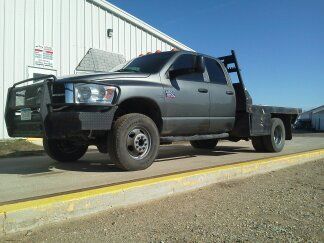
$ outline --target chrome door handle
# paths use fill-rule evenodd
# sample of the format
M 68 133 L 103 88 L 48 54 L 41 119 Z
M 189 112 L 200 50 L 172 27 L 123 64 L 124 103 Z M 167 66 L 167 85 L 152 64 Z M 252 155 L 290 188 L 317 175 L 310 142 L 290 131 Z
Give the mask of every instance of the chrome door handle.
M 200 88 L 199 87 L 198 92 L 203 93 L 208 93 L 208 90 L 204 88 Z
M 235 93 L 232 91 L 226 91 L 226 94 L 229 95 L 233 95 Z

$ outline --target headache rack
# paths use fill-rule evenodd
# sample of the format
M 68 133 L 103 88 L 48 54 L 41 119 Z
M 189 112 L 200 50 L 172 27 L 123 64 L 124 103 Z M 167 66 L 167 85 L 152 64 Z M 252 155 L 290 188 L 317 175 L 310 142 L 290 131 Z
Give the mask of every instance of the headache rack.
M 252 99 L 245 87 L 237 59 L 234 50 L 231 50 L 231 55 L 223 56 L 217 58 L 224 64 L 224 65 L 227 70 L 228 73 L 235 73 L 237 74 L 238 82 L 233 82 L 233 86 L 235 90 L 236 100 L 236 115 L 238 118 L 238 113 L 251 113 L 252 111 Z
M 244 83 L 242 77 L 235 53 L 235 51 L 233 50 L 231 50 L 231 55 L 223 56 L 217 58 L 222 61 L 228 72 L 229 73 L 231 73 L 236 72 L 239 82 L 240 83 L 241 83 L 244 88 Z

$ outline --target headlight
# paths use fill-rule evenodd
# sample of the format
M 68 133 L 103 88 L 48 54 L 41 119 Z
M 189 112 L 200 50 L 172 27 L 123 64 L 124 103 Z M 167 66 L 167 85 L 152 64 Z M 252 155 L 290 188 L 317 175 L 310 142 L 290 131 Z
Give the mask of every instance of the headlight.
M 77 100 L 80 102 L 85 102 L 89 100 L 91 98 L 92 92 L 90 88 L 91 87 L 86 86 L 83 86 L 76 88 L 76 92 Z
M 94 84 L 80 83 L 81 84 L 76 84 L 74 85 L 74 89 L 75 93 L 74 98 L 75 103 L 112 103 L 117 91 L 116 87 L 112 86 L 102 85 L 98 84 Z

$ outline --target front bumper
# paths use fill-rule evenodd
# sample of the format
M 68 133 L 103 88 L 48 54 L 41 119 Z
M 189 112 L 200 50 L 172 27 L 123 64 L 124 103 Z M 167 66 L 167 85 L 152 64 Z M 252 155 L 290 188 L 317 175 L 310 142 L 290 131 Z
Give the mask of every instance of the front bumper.
M 39 84 L 35 83 L 27 86 L 19 87 L 14 86 L 8 89 L 7 101 L 5 115 L 5 119 L 9 136 L 11 137 L 62 138 L 73 137 L 81 135 L 88 131 L 106 131 L 111 129 L 114 116 L 117 106 L 108 104 L 95 105 L 89 104 L 77 104 L 57 103 L 53 94 L 53 84 L 56 80 L 55 76 L 43 77 L 43 82 Z M 37 102 L 26 102 L 22 105 L 17 105 L 17 96 L 23 94 L 25 100 L 37 100 Z M 21 111 L 26 108 L 31 110 L 31 117 L 27 120 L 22 120 Z M 36 81 L 39 79 L 30 79 L 29 81 Z M 26 94 L 36 94 L 35 97 Z M 37 92 L 29 91 L 31 90 L 37 90 Z

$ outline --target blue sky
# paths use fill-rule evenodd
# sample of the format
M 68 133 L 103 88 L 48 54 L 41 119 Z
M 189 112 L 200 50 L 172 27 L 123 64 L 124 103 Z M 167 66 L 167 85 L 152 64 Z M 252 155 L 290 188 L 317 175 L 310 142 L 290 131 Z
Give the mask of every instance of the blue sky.
M 324 104 L 324 0 L 318 0 L 218 0 L 108 0 L 112 3 L 148 23 L 186 45 L 199 52 L 215 56 L 221 56 L 229 53 L 232 48 L 236 51 L 245 83 L 252 96 L 254 103 L 281 106 L 299 107 L 307 109 Z

